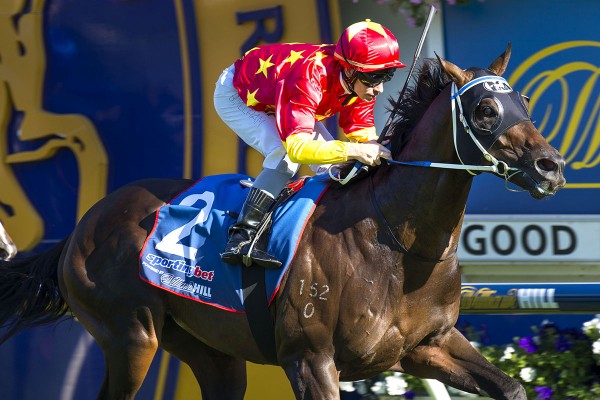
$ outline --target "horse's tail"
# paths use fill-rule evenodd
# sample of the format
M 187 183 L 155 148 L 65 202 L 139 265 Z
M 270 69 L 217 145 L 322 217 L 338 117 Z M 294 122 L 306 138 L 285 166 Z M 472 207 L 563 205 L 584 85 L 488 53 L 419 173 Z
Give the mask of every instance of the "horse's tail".
M 66 314 L 68 307 L 60 292 L 58 282 L 58 267 L 60 256 L 66 244 L 67 238 L 57 245 L 43 253 L 29 257 L 0 262 L 0 344 L 22 329 L 51 323 L 56 321 Z

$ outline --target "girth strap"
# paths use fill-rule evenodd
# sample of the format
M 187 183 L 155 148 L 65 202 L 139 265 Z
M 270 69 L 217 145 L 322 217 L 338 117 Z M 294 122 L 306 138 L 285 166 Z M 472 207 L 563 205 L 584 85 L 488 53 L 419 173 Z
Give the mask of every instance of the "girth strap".
M 263 356 L 269 361 L 275 363 L 277 359 L 274 328 L 274 320 L 269 310 L 268 306 L 265 278 L 265 268 L 253 265 L 251 266 L 242 268 L 242 288 L 246 313 L 253 337 Z M 260 232 L 256 235 L 255 241 L 262 240 L 268 240 L 269 233 L 273 220 L 273 212 L 281 205 L 287 201 L 297 193 L 303 186 L 307 178 L 304 177 L 290 184 L 280 193 L 271 209 L 265 216 L 261 224 Z
M 265 269 L 257 266 L 252 266 L 248 267 L 242 267 L 242 288 L 244 299 L 244 304 L 250 328 L 254 339 L 263 356 L 270 362 L 276 362 L 277 358 L 275 342 L 274 325 L 274 321 L 268 307 L 265 280 Z

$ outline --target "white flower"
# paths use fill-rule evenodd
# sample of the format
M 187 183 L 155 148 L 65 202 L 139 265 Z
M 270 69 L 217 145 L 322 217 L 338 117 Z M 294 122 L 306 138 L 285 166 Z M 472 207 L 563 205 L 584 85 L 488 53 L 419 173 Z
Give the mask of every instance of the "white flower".
M 592 346 L 592 350 L 594 354 L 600 355 L 600 339 L 599 339 L 595 341 Z
M 515 351 L 514 347 L 510 346 L 507 346 L 505 349 L 504 354 L 500 359 L 500 361 L 503 361 L 508 359 L 512 359 L 513 354 Z
M 352 382 L 346 382 L 340 381 L 339 385 L 339 389 L 342 391 L 347 392 L 354 392 L 356 389 L 353 384 Z
M 386 389 L 385 384 L 383 381 L 376 381 L 372 387 L 371 385 L 371 392 L 375 393 L 376 394 L 384 394 L 386 393 Z
M 526 382 L 532 382 L 536 377 L 536 371 L 534 368 L 526 367 L 520 370 L 520 377 Z
M 408 388 L 408 384 L 403 377 L 401 373 L 395 372 L 390 376 L 386 376 L 385 381 L 387 393 L 392 396 L 400 396 L 406 393 L 406 389 Z
M 595 316 L 597 317 L 589 321 L 583 323 L 583 330 L 586 331 L 590 331 L 591 334 L 594 330 L 595 331 L 600 334 L 600 314 Z

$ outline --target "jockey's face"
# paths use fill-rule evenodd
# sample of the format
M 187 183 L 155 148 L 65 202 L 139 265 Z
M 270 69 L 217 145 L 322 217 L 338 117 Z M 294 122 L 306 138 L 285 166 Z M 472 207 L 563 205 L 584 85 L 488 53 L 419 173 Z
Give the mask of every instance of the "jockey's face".
M 364 71 L 354 71 L 355 79 L 354 90 L 361 99 L 368 101 L 374 100 L 377 95 L 383 92 L 383 84 L 391 80 L 396 70 L 395 68 L 386 68 L 386 69 L 371 71 L 370 72 Z
M 364 83 L 357 79 L 353 85 L 353 89 L 356 94 L 360 98 L 365 101 L 371 101 L 375 100 L 375 97 L 380 94 L 384 92 L 383 85 L 383 81 L 374 86 L 368 86 L 364 84 Z

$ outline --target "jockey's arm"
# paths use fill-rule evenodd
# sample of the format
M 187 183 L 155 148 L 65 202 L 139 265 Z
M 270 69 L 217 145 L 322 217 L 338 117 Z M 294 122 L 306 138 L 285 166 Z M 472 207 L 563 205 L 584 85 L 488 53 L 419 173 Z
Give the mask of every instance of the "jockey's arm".
M 340 118 L 344 121 L 339 125 L 344 131 L 350 142 L 346 142 L 338 140 L 323 141 L 313 140 L 313 133 L 317 107 L 324 94 L 312 78 L 296 84 L 297 90 L 290 95 L 281 91 L 280 101 L 276 106 L 276 113 L 277 126 L 285 148 L 291 161 L 300 164 L 331 164 L 343 162 L 354 159 L 368 165 L 376 165 L 380 163 L 379 158 L 389 158 L 389 150 L 376 142 L 377 136 L 373 121 L 373 103 L 365 103 L 345 109 L 340 113 Z
M 284 142 L 284 146 L 292 162 L 303 164 L 329 164 L 343 162 L 348 160 L 348 143 L 339 140 L 323 141 L 313 140 L 313 135 L 307 132 L 301 132 L 289 136 Z
M 377 165 L 380 163 L 379 158 L 391 158 L 389 150 L 385 147 L 373 140 L 363 143 L 344 142 L 339 140 L 333 140 L 325 142 L 313 140 L 310 133 L 301 132 L 290 136 L 285 140 L 284 145 L 291 161 L 296 163 L 305 164 L 330 164 L 342 162 L 354 159 L 368 165 Z

